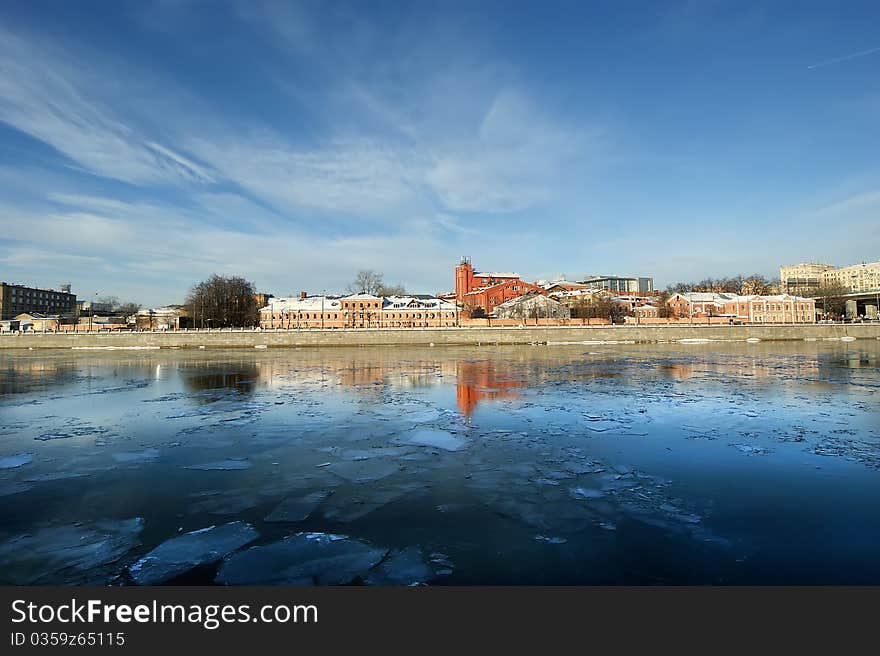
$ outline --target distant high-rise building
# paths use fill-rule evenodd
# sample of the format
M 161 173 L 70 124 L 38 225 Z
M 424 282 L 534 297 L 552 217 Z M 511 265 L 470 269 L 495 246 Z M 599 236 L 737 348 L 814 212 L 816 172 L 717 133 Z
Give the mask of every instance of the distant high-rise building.
M 654 291 L 653 277 L 626 277 L 602 275 L 590 276 L 579 282 L 592 289 L 603 289 L 615 293 L 645 293 Z

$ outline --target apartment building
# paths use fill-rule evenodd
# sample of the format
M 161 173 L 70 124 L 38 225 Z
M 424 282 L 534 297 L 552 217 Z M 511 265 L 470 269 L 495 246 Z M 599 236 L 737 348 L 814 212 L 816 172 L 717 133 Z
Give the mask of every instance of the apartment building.
M 0 320 L 10 320 L 22 313 L 48 315 L 75 313 L 77 304 L 76 295 L 69 292 L 69 287 L 61 291 L 29 287 L 22 285 L 0 282 Z

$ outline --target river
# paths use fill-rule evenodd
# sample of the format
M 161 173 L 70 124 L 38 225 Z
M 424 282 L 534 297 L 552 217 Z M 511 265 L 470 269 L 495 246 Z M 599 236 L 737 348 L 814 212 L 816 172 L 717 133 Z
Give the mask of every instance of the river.
M 458 585 L 691 584 L 880 584 L 880 341 L 849 342 L 283 349 L 211 351 L 22 351 L 0 354 L 0 582 L 17 584 L 248 583 L 352 583 Z

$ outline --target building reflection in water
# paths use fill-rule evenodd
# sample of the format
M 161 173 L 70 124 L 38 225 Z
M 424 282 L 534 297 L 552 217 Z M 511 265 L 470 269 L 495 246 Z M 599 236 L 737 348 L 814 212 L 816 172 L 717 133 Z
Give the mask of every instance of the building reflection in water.
M 234 390 L 241 394 L 253 394 L 260 380 L 261 370 L 254 364 L 245 364 L 233 362 L 218 365 L 214 363 L 195 364 L 189 363 L 180 369 L 182 381 L 186 390 L 193 392 L 200 392 L 229 389 Z
M 507 379 L 498 372 L 494 362 L 488 361 L 458 361 L 457 366 L 457 386 L 456 395 L 457 405 L 461 413 L 466 417 L 470 417 L 480 402 L 505 399 L 509 400 L 521 398 L 513 389 L 525 386 L 526 382 Z

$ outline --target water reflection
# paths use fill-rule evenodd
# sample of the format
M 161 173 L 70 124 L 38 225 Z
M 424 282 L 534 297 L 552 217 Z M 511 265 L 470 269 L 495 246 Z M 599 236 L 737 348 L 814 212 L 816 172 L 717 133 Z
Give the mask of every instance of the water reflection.
M 260 368 L 255 365 L 246 366 L 238 365 L 231 370 L 227 369 L 216 370 L 214 364 L 207 367 L 211 371 L 194 373 L 192 367 L 187 367 L 181 370 L 182 381 L 186 389 L 195 392 L 214 390 L 231 389 L 243 394 L 252 394 L 260 381 L 261 373 Z
M 526 385 L 524 381 L 509 379 L 510 372 L 500 372 L 496 362 L 489 360 L 472 361 L 468 360 L 462 360 L 457 363 L 456 370 L 457 374 L 456 397 L 457 406 L 464 417 L 471 417 L 478 403 L 486 401 L 507 400 L 514 400 L 522 397 L 513 390 Z
M 185 532 L 246 521 L 269 546 L 300 530 L 344 534 L 355 540 L 345 549 L 392 549 L 435 583 L 880 583 L 875 547 L 880 540 L 876 501 L 880 493 L 880 342 L 843 343 L 482 347 L 435 349 L 388 348 L 84 353 L 0 353 L 0 582 L 134 582 L 126 568 L 165 541 Z M 101 545 L 93 554 L 113 554 L 109 562 L 67 561 L 52 545 L 78 545 L 85 539 Z M 206 565 L 179 582 L 212 583 L 221 574 Z M 358 574 L 363 581 L 392 581 L 400 572 L 372 570 Z M 253 562 L 235 575 L 263 581 Z

